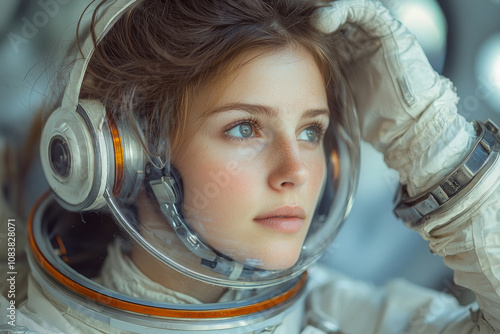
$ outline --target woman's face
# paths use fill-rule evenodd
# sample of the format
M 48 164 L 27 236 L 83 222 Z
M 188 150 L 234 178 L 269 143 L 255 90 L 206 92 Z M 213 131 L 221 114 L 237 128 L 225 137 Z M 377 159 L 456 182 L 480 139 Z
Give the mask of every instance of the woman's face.
M 213 86 L 205 86 L 196 95 L 190 105 L 187 127 L 182 138 L 187 145 L 174 154 L 173 162 L 182 176 L 184 188 L 184 209 L 187 220 L 205 242 L 220 252 L 238 261 L 261 268 L 273 270 L 291 267 L 297 260 L 317 204 L 325 178 L 326 164 L 322 138 L 330 120 L 324 81 L 316 62 L 309 52 L 300 48 L 288 48 L 281 51 L 261 54 L 249 53 L 245 56 L 248 61 L 234 72 L 222 91 L 215 92 Z

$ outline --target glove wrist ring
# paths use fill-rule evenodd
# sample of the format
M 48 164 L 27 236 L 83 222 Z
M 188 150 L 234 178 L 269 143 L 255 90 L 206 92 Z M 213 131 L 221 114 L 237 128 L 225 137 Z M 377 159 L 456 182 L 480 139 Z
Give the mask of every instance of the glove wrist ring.
M 477 139 L 468 155 L 462 161 L 454 170 L 437 183 L 432 186 L 426 191 L 410 198 L 405 185 L 401 186 L 396 197 L 397 206 L 394 210 L 395 215 L 404 221 L 406 226 L 412 229 L 416 229 L 427 222 L 433 216 L 449 210 L 458 202 L 470 193 L 487 173 L 498 159 L 500 154 L 500 140 L 497 134 L 499 129 L 491 120 L 487 120 L 482 123 L 475 121 L 472 123 L 477 133 Z

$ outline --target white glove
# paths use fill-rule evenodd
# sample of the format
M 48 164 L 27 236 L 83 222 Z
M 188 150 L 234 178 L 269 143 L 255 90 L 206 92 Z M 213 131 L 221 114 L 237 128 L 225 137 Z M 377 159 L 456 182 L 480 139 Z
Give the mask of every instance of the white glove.
M 373 44 L 379 43 L 379 48 L 370 48 L 368 52 L 360 52 L 354 54 L 347 80 L 352 90 L 359 118 L 362 137 L 383 153 L 388 166 L 400 171 L 400 181 L 407 186 L 411 196 L 431 186 L 457 165 L 468 150 L 475 136 L 475 130 L 462 116 L 458 115 L 456 106 L 458 98 L 451 82 L 434 71 L 414 36 L 379 2 L 367 0 L 338 0 L 319 10 L 317 26 L 324 34 L 333 33 L 346 24 L 363 29 L 373 38 Z

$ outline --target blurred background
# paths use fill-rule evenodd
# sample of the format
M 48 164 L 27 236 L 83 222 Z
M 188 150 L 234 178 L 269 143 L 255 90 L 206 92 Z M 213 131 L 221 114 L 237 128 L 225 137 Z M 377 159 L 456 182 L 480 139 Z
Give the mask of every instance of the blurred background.
M 352 277 L 381 284 L 395 277 L 403 277 L 416 283 L 439 290 L 450 292 L 465 302 L 470 298 L 468 293 L 453 286 L 451 272 L 443 264 L 441 258 L 431 255 L 426 244 L 418 235 L 406 229 L 392 214 L 394 196 L 398 182 L 397 173 L 385 167 L 381 156 L 367 145 L 362 145 L 362 163 L 359 187 L 352 213 L 332 246 L 323 258 L 323 262 Z M 416 35 L 435 69 L 452 80 L 456 86 L 460 97 L 459 112 L 470 120 L 490 118 L 500 125 L 500 19 L 500 0 L 482 0 L 478 1 L 462 0 L 383 0 L 393 13 Z M 31 123 L 44 100 L 53 101 L 51 81 L 56 74 L 56 64 L 64 55 L 75 32 L 77 20 L 89 1 L 67 0 L 7 0 L 0 3 L 0 137 L 19 152 L 26 149 L 23 145 Z M 25 201 L 25 215 L 38 196 L 47 188 L 38 163 L 34 161 L 26 179 L 29 189 Z

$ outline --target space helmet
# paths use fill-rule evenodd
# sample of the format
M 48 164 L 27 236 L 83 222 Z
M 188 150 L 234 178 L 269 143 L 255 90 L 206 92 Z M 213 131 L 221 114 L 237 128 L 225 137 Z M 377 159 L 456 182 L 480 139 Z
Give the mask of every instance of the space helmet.
M 324 175 L 318 188 L 313 210 L 309 213 L 287 202 L 276 208 L 270 203 L 271 212 L 257 218 L 259 227 L 273 235 L 279 235 L 277 246 L 286 249 L 284 240 L 300 233 L 298 251 L 292 262 L 284 266 L 267 264 L 268 247 L 273 247 L 271 238 L 261 241 L 250 234 L 232 238 L 232 234 L 212 230 L 219 223 L 216 218 L 205 214 L 210 203 L 221 200 L 218 195 L 231 189 L 231 179 L 238 175 L 240 166 L 229 159 L 224 168 L 210 173 L 210 181 L 194 189 L 183 168 L 166 156 L 150 156 L 144 148 L 144 135 L 126 120 L 113 118 L 100 101 L 79 99 L 80 91 L 87 67 L 95 49 L 95 43 L 99 43 L 117 20 L 131 12 L 142 1 L 130 0 L 115 0 L 101 13 L 95 25 L 95 34 L 87 38 L 81 46 L 81 54 L 76 55 L 60 108 L 53 111 L 45 123 L 40 144 L 42 166 L 52 192 L 40 201 L 30 220 L 30 243 L 38 276 L 77 290 L 77 294 L 114 308 L 125 309 L 134 304 L 133 312 L 157 312 L 152 310 L 166 307 L 150 301 L 139 300 L 101 286 L 92 277 L 98 274 L 98 270 L 87 270 L 82 263 L 92 262 L 92 256 L 97 256 L 102 263 L 106 250 L 97 244 L 105 244 L 104 235 L 110 235 L 112 240 L 119 238 L 124 251 L 138 247 L 161 264 L 190 278 L 214 285 L 234 289 L 267 291 L 263 294 L 255 293 L 244 302 L 254 311 L 263 309 L 254 306 L 284 295 L 289 299 L 303 286 L 306 270 L 326 252 L 351 209 L 359 171 L 359 134 L 355 110 L 346 110 L 331 120 L 326 137 L 329 141 L 324 150 Z M 228 316 L 235 305 L 226 306 L 222 303 L 194 308 L 194 313 L 222 309 L 221 318 Z M 102 223 L 109 217 L 112 225 L 111 232 L 105 234 Z M 159 315 L 174 317 L 179 306 L 170 305 L 166 308 L 174 312 Z M 230 224 L 239 227 L 238 214 L 232 214 Z M 337 92 L 347 99 L 348 95 L 339 84 Z M 98 221 L 102 224 L 91 228 L 89 220 Z M 257 153 L 244 151 L 250 161 Z M 301 135 L 316 135 L 307 128 Z M 249 199 L 242 197 L 234 201 L 243 203 Z M 186 202 L 186 194 L 191 194 L 191 201 Z M 255 224 L 255 220 L 241 223 Z M 168 148 L 168 139 L 162 138 L 165 143 Z M 88 239 L 82 245 L 83 235 Z

